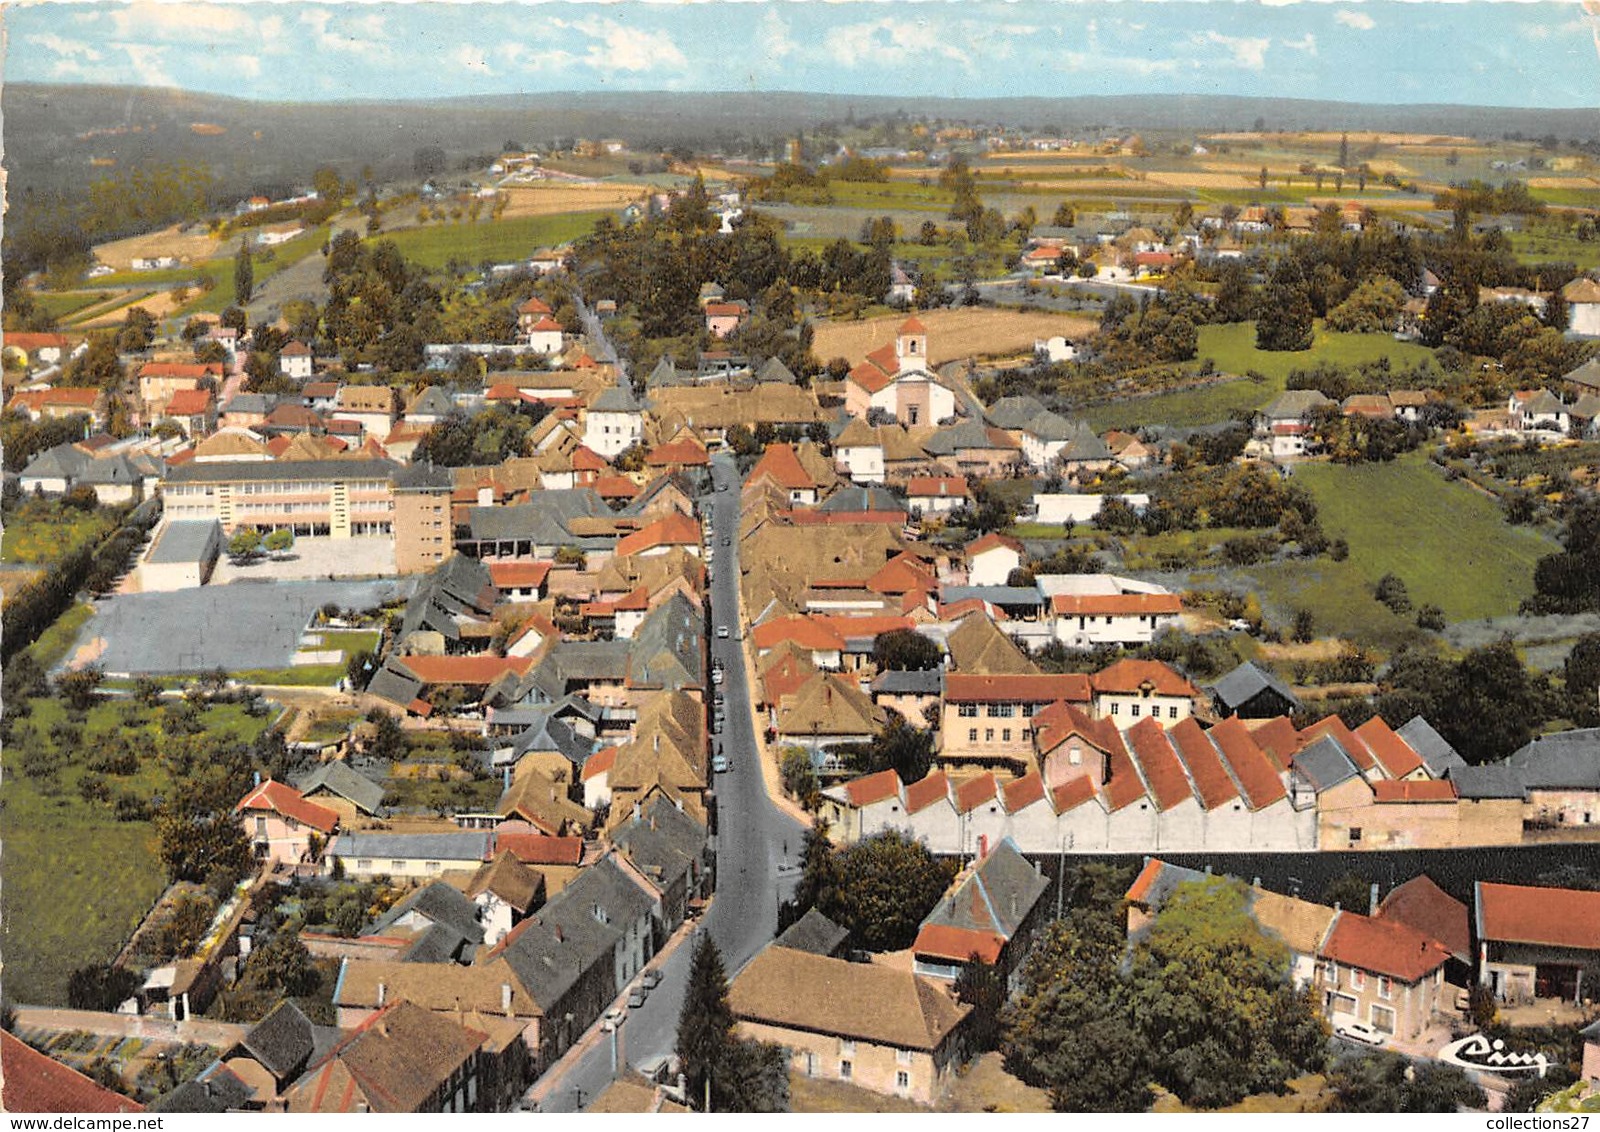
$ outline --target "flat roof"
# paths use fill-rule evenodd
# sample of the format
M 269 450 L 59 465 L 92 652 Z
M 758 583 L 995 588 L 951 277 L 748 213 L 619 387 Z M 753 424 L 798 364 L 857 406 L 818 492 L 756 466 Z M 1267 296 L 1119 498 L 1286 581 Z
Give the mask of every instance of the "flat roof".
M 169 520 L 164 526 L 145 560 L 152 564 L 202 562 L 213 549 L 213 538 L 220 545 L 221 532 L 220 523 L 214 520 Z

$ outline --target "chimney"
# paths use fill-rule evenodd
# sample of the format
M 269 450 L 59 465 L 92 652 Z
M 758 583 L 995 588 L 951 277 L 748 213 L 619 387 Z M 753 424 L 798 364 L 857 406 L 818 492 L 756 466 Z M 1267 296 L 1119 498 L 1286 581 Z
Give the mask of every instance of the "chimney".
M 1375 882 L 1371 884 L 1369 892 L 1369 908 L 1368 915 L 1374 915 L 1377 913 L 1379 902 L 1379 884 Z
M 502 1009 L 508 1018 L 512 1015 L 512 986 L 508 983 L 503 983 L 501 987 L 501 997 Z
M 380 981 L 377 987 L 377 1006 L 381 1007 L 385 1005 L 386 989 L 386 985 Z

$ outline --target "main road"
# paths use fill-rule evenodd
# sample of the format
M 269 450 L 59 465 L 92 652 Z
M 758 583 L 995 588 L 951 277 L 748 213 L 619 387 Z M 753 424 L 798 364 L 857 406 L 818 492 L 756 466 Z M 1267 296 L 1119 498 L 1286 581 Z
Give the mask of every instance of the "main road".
M 767 792 L 755 737 L 755 722 L 740 637 L 738 580 L 740 481 L 732 456 L 724 452 L 712 460 L 713 491 L 700 501 L 710 518 L 712 659 L 723 668 L 724 682 L 713 686 L 725 697 L 726 721 L 721 733 L 712 737 L 732 766 L 713 778 L 718 817 L 715 839 L 715 896 L 699 927 L 717 944 L 730 980 L 776 933 L 778 906 L 794 886 L 803 827 L 773 804 Z M 662 981 L 642 1007 L 631 1009 L 618 1032 L 591 1035 L 546 1073 L 532 1090 L 541 1111 L 579 1111 L 604 1089 L 624 1064 L 641 1067 L 674 1053 L 677 1022 L 685 995 L 693 943 L 685 940 L 661 966 Z

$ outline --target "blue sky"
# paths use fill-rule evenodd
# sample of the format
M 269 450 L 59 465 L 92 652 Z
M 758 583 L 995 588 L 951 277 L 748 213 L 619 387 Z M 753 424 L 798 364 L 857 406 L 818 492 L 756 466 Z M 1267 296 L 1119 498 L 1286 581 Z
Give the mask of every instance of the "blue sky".
M 1097 94 L 1200 93 L 1409 103 L 1437 102 L 1544 107 L 1600 107 L 1600 21 L 1575 0 L 1561 2 L 1257 0 L 1018 0 L 1012 3 L 885 0 L 711 0 L 653 3 L 388 4 L 210 3 L 41 3 L 6 6 L 6 79 L 162 85 L 269 100 L 399 98 L 580 90 L 800 90 L 850 94 L 1062 97 Z

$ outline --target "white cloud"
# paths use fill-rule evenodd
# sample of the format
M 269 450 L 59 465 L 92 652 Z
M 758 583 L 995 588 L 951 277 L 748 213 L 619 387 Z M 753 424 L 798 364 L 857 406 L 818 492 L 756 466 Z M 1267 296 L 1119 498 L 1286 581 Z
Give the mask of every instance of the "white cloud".
M 1344 8 L 1335 13 L 1334 18 L 1337 23 L 1353 29 L 1363 31 L 1372 30 L 1375 26 L 1375 22 L 1372 17 L 1364 12 Z
M 1137 57 L 1120 57 L 1081 52 L 1059 52 L 1055 54 L 1056 63 L 1055 69 L 1073 72 L 1123 72 L 1144 76 L 1174 74 L 1180 69 L 1179 61 L 1174 59 L 1153 59 Z
M 326 9 L 311 9 L 300 13 L 300 23 L 310 29 L 316 46 L 325 51 L 357 53 L 379 62 L 390 60 L 393 54 L 385 42 L 387 31 L 381 14 L 347 15 L 341 10 L 337 28 L 332 27 L 334 12 Z
M 255 34 L 255 20 L 248 7 L 231 4 L 192 4 L 135 3 L 116 6 L 109 14 L 116 38 L 123 41 L 170 43 L 214 43 L 219 40 Z
M 81 58 L 86 61 L 93 62 L 101 60 L 103 55 L 86 42 L 66 39 L 52 33 L 25 36 L 27 42 L 44 48 L 59 56 L 70 58 Z
M 764 12 L 757 33 L 759 49 L 767 60 L 780 60 L 796 53 L 799 49 L 798 44 L 793 39 L 788 25 L 774 10 L 769 9 Z
M 239 54 L 227 57 L 224 61 L 232 72 L 254 79 L 260 77 L 262 70 L 260 60 L 254 55 Z
M 1290 50 L 1306 52 L 1311 55 L 1317 55 L 1317 46 L 1315 36 L 1308 32 L 1300 40 L 1280 40 L 1280 46 Z
M 1249 70 L 1263 70 L 1265 66 L 1265 54 L 1272 41 L 1267 37 L 1237 37 L 1224 35 L 1215 31 L 1208 31 L 1193 38 L 1196 43 L 1220 46 L 1230 54 L 1234 65 Z
M 177 85 L 166 65 L 167 48 L 143 43 L 116 43 L 111 45 L 127 54 L 128 66 L 139 84 L 148 86 L 169 87 Z
M 641 72 L 659 69 L 679 70 L 688 68 L 688 60 L 669 36 L 662 32 L 629 27 L 615 20 L 591 17 L 572 22 L 569 26 L 595 40 L 584 57 L 584 62 L 598 70 L 616 70 Z
M 470 45 L 463 45 L 450 53 L 449 58 L 460 68 L 468 73 L 485 76 L 493 75 L 494 71 L 481 49 Z
M 830 30 L 825 39 L 826 52 L 839 66 L 854 67 L 863 64 L 890 67 L 945 59 L 959 64 L 968 70 L 974 70 L 971 58 L 951 41 L 957 37 L 922 20 L 886 19 L 871 22 L 845 25 Z

